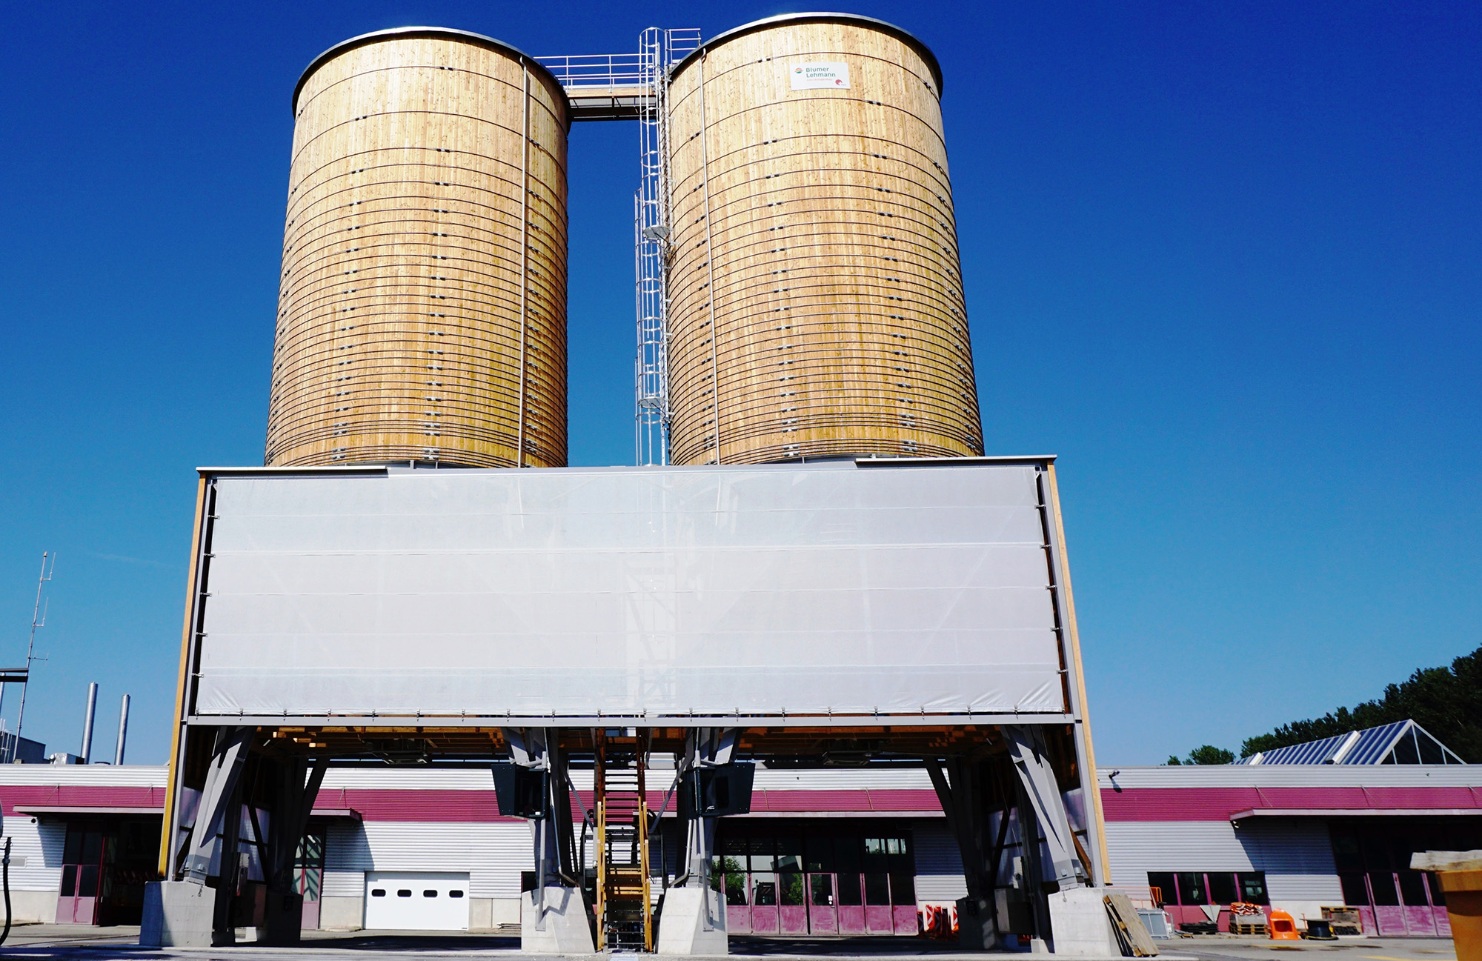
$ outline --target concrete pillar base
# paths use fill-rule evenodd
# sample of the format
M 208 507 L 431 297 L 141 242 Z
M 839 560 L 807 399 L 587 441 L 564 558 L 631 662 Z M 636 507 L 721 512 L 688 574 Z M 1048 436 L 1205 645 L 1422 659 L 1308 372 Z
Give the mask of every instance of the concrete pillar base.
M 591 925 L 585 900 L 579 889 L 556 886 L 549 886 L 544 889 L 543 910 L 536 896 L 541 892 L 532 891 L 523 893 L 521 907 L 521 952 L 536 954 L 594 954 L 595 950 Z
M 660 913 L 656 954 L 676 956 L 723 956 L 728 954 L 728 940 L 726 928 L 726 909 L 721 892 L 711 890 L 707 887 L 697 885 L 693 887 L 672 887 L 664 894 Z
M 217 890 L 189 881 L 165 881 L 146 884 L 140 939 L 141 947 L 213 947 L 214 912 Z
M 958 944 L 961 949 L 967 951 L 987 951 L 999 949 L 999 930 L 994 917 L 987 902 L 970 897 L 957 900 L 956 904 L 958 924 Z
M 1053 954 L 1090 958 L 1121 958 L 1122 954 L 1105 903 L 1106 890 L 1096 887 L 1075 887 L 1048 895 Z

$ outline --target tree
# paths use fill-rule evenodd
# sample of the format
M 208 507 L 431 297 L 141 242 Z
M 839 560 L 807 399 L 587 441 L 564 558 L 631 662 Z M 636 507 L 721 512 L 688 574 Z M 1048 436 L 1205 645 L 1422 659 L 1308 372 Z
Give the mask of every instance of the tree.
M 1387 685 L 1381 698 L 1361 703 L 1351 709 L 1341 707 L 1316 719 L 1293 721 L 1278 727 L 1270 733 L 1251 737 L 1242 743 L 1242 756 L 1408 719 L 1413 719 L 1468 763 L 1482 763 L 1482 646 L 1474 651 L 1455 659 L 1449 667 L 1421 668 L 1403 683 Z
M 1195 765 L 1215 765 L 1230 764 L 1236 760 L 1234 753 L 1226 749 L 1208 745 L 1203 745 L 1191 751 L 1187 757 L 1187 763 Z
M 1172 754 L 1164 765 L 1216 765 L 1232 763 L 1236 759 L 1234 753 L 1228 750 L 1210 745 L 1203 745 L 1189 752 L 1184 760 Z

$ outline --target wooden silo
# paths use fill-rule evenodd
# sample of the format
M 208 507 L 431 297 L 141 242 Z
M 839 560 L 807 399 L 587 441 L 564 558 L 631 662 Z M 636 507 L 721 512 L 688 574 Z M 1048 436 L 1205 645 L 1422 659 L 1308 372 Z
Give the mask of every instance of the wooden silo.
M 669 90 L 669 197 L 671 208 L 668 347 L 671 451 L 674 464 L 751 463 L 852 455 L 940 457 L 981 454 L 982 441 L 940 107 L 941 72 L 930 50 L 901 29 L 865 17 L 803 13 L 760 21 L 717 36 L 676 67 Z
M 441 28 L 407 28 L 359 36 L 326 51 L 307 68 L 294 95 L 295 125 L 265 463 L 286 466 L 415 461 L 462 466 L 563 466 L 566 458 L 567 137 L 570 105 L 559 83 L 536 61 L 492 38 Z

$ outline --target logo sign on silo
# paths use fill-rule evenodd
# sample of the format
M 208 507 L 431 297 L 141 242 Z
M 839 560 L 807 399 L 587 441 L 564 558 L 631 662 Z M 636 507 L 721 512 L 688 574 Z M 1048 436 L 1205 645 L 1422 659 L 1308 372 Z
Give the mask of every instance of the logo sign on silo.
M 846 89 L 850 87 L 849 67 L 847 63 L 839 62 L 811 62 L 800 64 L 792 68 L 791 77 L 792 90 L 831 88 Z

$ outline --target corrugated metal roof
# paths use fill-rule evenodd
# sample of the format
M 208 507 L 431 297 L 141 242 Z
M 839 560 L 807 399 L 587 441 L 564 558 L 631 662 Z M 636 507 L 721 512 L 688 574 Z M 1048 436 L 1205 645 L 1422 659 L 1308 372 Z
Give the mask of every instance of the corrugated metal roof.
M 1234 764 L 1255 766 L 1297 764 L 1302 765 L 1462 764 L 1461 759 L 1415 721 L 1409 719 L 1321 739 L 1292 745 L 1238 759 Z
M 1482 765 L 1340 765 L 1204 765 L 1124 767 L 1103 764 L 1098 766 L 1098 781 L 1103 788 L 1141 788 L 1284 787 L 1301 788 L 1305 787 L 1420 788 L 1447 787 L 1482 788 Z

